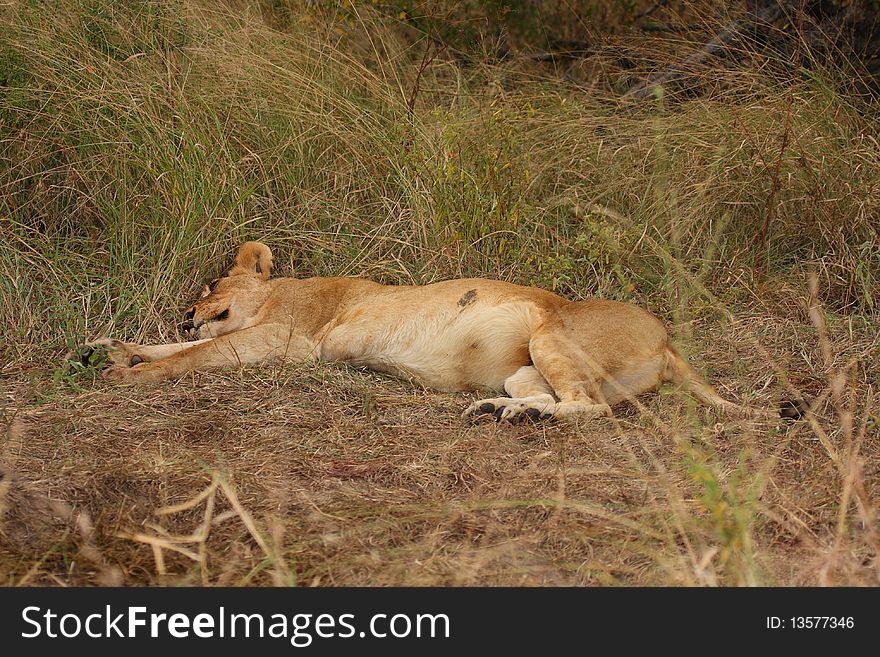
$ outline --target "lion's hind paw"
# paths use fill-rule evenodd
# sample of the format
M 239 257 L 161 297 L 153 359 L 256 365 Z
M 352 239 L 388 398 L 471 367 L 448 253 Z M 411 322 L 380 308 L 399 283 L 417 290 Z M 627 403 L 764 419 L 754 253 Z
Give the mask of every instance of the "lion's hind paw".
M 463 417 L 479 421 L 490 418 L 497 422 L 505 421 L 514 424 L 521 424 L 527 422 L 534 422 L 551 418 L 556 404 L 554 400 L 547 395 L 522 398 L 513 398 L 505 397 L 479 400 L 471 404 L 463 413 Z

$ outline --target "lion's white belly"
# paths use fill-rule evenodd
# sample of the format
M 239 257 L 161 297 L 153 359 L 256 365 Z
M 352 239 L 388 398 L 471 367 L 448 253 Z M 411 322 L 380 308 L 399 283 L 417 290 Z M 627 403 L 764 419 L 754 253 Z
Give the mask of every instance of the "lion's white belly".
M 384 304 L 362 305 L 351 307 L 321 342 L 321 358 L 327 360 L 341 360 L 404 378 L 414 379 L 430 387 L 446 390 L 467 390 L 484 387 L 502 390 L 504 381 L 520 367 L 529 363 L 528 344 L 531 335 L 544 318 L 544 313 L 533 303 L 520 299 L 496 303 L 477 298 L 463 306 L 459 303 L 441 300 L 434 304 L 409 303 L 396 306 L 394 314 L 381 310 Z

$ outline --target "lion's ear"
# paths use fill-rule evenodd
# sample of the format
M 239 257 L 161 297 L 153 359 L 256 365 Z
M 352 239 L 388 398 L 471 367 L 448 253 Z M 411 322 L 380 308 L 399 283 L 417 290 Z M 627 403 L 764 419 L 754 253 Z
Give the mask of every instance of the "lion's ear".
M 234 265 L 228 275 L 247 274 L 260 274 L 264 280 L 268 279 L 271 273 L 273 256 L 268 246 L 259 242 L 246 242 L 240 248 L 235 260 Z

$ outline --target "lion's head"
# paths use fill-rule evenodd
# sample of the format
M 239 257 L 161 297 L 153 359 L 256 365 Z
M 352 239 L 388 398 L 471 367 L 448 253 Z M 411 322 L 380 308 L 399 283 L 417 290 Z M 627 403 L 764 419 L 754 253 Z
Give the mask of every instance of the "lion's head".
M 201 297 L 184 315 L 184 320 L 180 327 L 182 333 L 192 340 L 217 337 L 244 328 L 257 313 L 265 300 L 268 290 L 265 284 L 271 274 L 272 264 L 272 253 L 268 246 L 259 242 L 246 242 L 240 248 L 232 267 L 226 275 L 213 281 L 205 287 Z

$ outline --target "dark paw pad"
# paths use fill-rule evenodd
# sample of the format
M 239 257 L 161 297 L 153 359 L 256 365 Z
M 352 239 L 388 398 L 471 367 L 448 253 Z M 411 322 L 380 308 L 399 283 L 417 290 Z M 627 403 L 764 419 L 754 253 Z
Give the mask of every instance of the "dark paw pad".
M 496 410 L 494 404 L 486 402 L 480 405 L 476 411 L 475 415 L 480 416 L 478 415 L 494 414 Z
M 528 423 L 538 422 L 542 418 L 541 413 L 538 409 L 529 408 L 522 412 L 521 412 L 507 418 L 507 420 L 510 424 L 517 425 Z
M 797 420 L 803 418 L 809 408 L 809 404 L 799 399 L 783 399 L 780 404 L 779 414 L 782 419 L 787 420 Z

